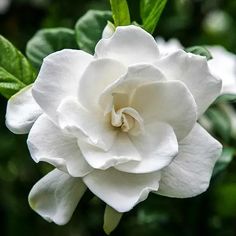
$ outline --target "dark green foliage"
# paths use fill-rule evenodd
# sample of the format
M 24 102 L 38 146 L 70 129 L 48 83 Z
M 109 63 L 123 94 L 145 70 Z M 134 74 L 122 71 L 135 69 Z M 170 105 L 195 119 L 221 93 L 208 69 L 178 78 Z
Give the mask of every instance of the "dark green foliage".
M 37 69 L 39 69 L 41 65 L 44 58 L 48 55 L 56 51 L 57 51 L 68 48 L 73 49 L 78 49 L 78 47 L 76 43 L 74 30 L 68 29 L 69 28 L 64 28 L 60 27 L 62 28 L 52 28 L 39 30 L 30 40 L 27 44 L 26 50 L 26 54 L 33 66 Z
M 79 48 L 89 53 L 93 54 L 95 46 L 97 43 L 101 38 L 103 30 L 105 27 L 108 21 L 112 19 L 110 11 L 89 10 L 89 11 L 78 20 L 75 27 L 76 37 L 76 38 Z

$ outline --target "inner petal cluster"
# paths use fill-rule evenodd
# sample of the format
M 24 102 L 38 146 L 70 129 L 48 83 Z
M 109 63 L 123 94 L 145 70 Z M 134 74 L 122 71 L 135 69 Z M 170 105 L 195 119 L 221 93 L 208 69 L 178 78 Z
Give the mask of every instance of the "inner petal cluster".
M 126 107 L 116 110 L 115 111 L 114 105 L 111 114 L 111 125 L 115 127 L 120 128 L 122 132 L 127 132 L 131 131 L 136 133 L 139 131 L 141 131 L 143 121 L 138 112 L 134 109 L 130 107 Z

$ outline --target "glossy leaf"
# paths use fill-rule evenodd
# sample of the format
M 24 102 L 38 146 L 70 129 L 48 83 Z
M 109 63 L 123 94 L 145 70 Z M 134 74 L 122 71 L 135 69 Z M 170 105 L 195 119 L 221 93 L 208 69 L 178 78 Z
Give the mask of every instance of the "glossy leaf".
M 128 5 L 126 0 L 110 0 L 111 7 L 112 11 L 112 15 L 114 20 L 114 24 L 117 28 L 117 26 L 122 26 L 129 25 L 131 23 L 130 18 L 129 10 Z
M 0 34 L 0 92 L 4 97 L 9 98 L 23 88 L 28 85 L 32 83 L 35 79 L 35 75 L 34 71 L 32 67 L 28 61 L 21 52 L 16 49 L 9 41 L 2 36 Z
M 75 28 L 76 36 L 76 40 L 79 47 L 81 49 L 87 52 L 92 54 L 94 53 L 94 49 L 98 41 L 101 39 L 103 30 L 105 27 L 108 21 L 110 21 L 112 17 L 111 16 L 111 12 L 109 11 L 89 10 L 88 12 L 77 21 Z
M 141 0 L 140 3 L 140 11 L 142 22 L 142 27 L 147 31 L 150 33 L 153 33 L 159 20 L 162 13 L 167 2 L 167 0 Z
M 52 28 L 50 29 L 43 29 L 37 32 L 33 37 L 28 43 L 26 49 L 26 53 L 30 61 L 35 68 L 39 69 L 42 63 L 43 59 L 44 58 L 48 55 L 56 51 L 58 51 L 67 48 L 75 49 L 78 48 L 75 38 L 75 34 L 73 30 L 66 28 Z

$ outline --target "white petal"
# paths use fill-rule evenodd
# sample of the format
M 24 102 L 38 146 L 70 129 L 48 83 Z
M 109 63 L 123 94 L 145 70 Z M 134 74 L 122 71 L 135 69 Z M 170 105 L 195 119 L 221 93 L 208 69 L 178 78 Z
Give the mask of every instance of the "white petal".
M 183 49 L 183 47 L 180 42 L 176 39 L 174 38 L 170 39 L 167 41 L 166 42 L 163 38 L 159 37 L 155 39 L 157 40 L 156 41 L 161 54 L 164 55 L 166 55 L 174 52 L 178 50 L 179 49 Z
M 145 84 L 157 81 L 165 81 L 166 79 L 162 73 L 154 66 L 150 64 L 139 64 L 137 65 L 129 66 L 126 74 L 119 79 L 110 84 L 101 94 L 100 98 L 99 99 L 99 104 L 103 107 L 107 107 L 108 102 L 118 102 L 113 100 L 122 100 L 120 99 L 125 96 L 129 97 L 125 100 L 129 100 L 130 97 L 135 90 L 142 85 Z M 115 95 L 119 95 L 120 93 L 119 99 L 116 99 Z M 127 106 L 130 104 L 125 104 L 121 107 Z
M 179 81 L 163 81 L 161 82 L 157 82 L 144 85 L 138 88 L 132 97 L 131 106 L 132 107 L 137 110 L 143 119 L 145 124 L 153 123 L 157 121 L 162 121 L 170 124 L 173 128 L 179 141 L 186 136 L 190 132 L 194 125 L 196 121 L 196 105 L 194 99 L 189 91 L 183 83 Z
M 130 135 L 130 139 L 131 139 L 134 145 L 142 157 L 142 160 L 139 162 L 130 162 L 122 164 L 115 166 L 116 169 L 126 172 L 131 173 L 144 173 L 153 172 L 159 170 L 168 165 L 169 165 L 172 160 L 178 153 L 178 143 L 174 132 L 172 128 L 168 124 L 162 123 L 154 123 L 145 126 L 145 133 L 135 136 Z
M 90 143 L 94 145 L 103 149 L 109 149 L 112 145 L 117 134 L 117 131 L 112 127 L 110 123 L 104 115 L 104 114 L 97 110 L 89 111 L 80 105 L 77 101 L 72 98 L 64 99 L 62 103 L 58 108 L 59 116 L 58 116 L 60 127 L 64 130 L 78 137 L 83 133 L 88 138 Z
M 213 57 L 213 59 L 208 61 L 208 64 L 211 71 L 214 75 L 222 79 L 223 86 L 222 89 L 222 94 L 236 94 L 236 55 L 233 55 L 235 54 L 229 52 L 222 47 L 220 46 L 213 46 L 211 47 L 209 46 L 207 47 L 211 53 Z
M 196 102 L 198 109 L 198 118 L 219 95 L 221 90 L 222 82 L 211 74 L 208 67 L 207 62 L 205 57 L 199 56 L 189 53 L 187 53 L 182 50 L 179 50 L 176 52 L 168 55 L 155 62 L 155 65 L 163 72 L 167 79 L 172 80 L 179 80 L 183 82 L 188 88 L 192 94 Z
M 56 112 L 57 109 L 62 100 L 63 99 L 68 96 L 72 96 L 77 97 L 77 94 L 79 82 L 81 76 L 88 65 L 93 59 L 91 55 L 79 50 L 66 49 L 51 54 L 44 59 L 43 63 L 38 76 L 34 84 L 32 92 L 35 99 L 47 115 L 48 114 L 53 120 L 57 121 Z
M 70 219 L 77 205 L 84 193 L 86 189 L 86 187 L 80 178 L 73 178 L 67 174 L 59 170 L 55 169 L 45 176 L 35 184 L 31 191 L 29 195 L 29 203 L 32 209 L 40 215 L 46 220 L 50 222 L 53 222 L 59 225 L 63 225 L 67 223 Z
M 91 63 L 87 68 L 80 81 L 79 86 L 78 97 L 79 95 L 79 101 L 84 107 L 88 108 L 95 107 L 98 103 L 98 99 L 102 91 L 109 85 L 126 73 L 127 69 L 126 67 L 119 62 L 115 60 L 111 59 L 98 59 Z
M 159 51 L 156 43 L 153 37 L 148 33 L 139 27 L 130 25 L 130 26 L 121 27 L 117 27 L 115 32 L 111 37 L 107 39 L 103 39 L 99 41 L 95 49 L 95 55 L 99 58 L 112 58 L 117 60 L 121 62 L 125 65 L 129 65 L 139 63 L 149 63 L 157 59 L 159 55 Z
M 123 214 L 118 212 L 109 206 L 107 204 L 105 209 L 104 216 L 104 223 L 103 228 L 106 234 L 109 235 L 118 225 L 120 221 Z
M 104 29 L 102 33 L 102 38 L 106 38 L 104 39 L 110 38 L 113 34 L 115 30 L 115 26 L 109 21 L 108 22 Z
M 213 169 L 216 161 L 219 157 L 222 151 L 222 147 L 220 143 L 211 136 L 197 123 L 191 132 L 185 139 L 180 142 L 179 150 L 179 154 L 173 161 L 169 166 L 162 170 L 162 175 L 160 183 L 160 187 L 157 193 L 165 196 L 182 198 L 195 196 L 203 192 L 208 188 Z
M 29 136 L 27 141 L 29 150 L 32 157 L 36 162 L 43 161 L 47 162 L 53 165 L 59 169 L 67 172 L 71 175 L 75 177 L 80 177 L 85 175 L 93 169 L 87 164 L 77 144 L 77 139 L 66 135 L 62 133 L 60 129 L 51 121 L 45 115 L 41 115 L 35 123 L 30 131 Z
M 87 161 L 93 168 L 100 169 L 104 170 L 116 165 L 130 161 L 140 161 L 141 157 L 139 153 L 134 145 L 131 141 L 127 134 L 127 133 L 122 132 L 118 132 L 117 136 L 112 146 L 109 150 L 104 150 L 93 145 L 92 145 L 85 140 L 81 139 L 78 141 L 78 144 L 84 157 Z
M 84 181 L 88 188 L 97 196 L 107 204 L 119 212 L 126 212 L 130 210 L 137 204 L 147 198 L 150 191 L 155 191 L 158 189 L 160 177 L 160 172 L 155 172 L 147 174 L 131 174 L 117 171 L 111 168 L 105 171 L 94 171 L 83 178 Z
M 29 132 L 33 124 L 38 117 L 42 114 L 42 110 L 41 109 L 37 104 L 32 96 L 32 85 L 29 85 L 10 98 L 7 105 L 6 118 L 6 126 L 7 126 L 9 130 L 16 134 L 25 134 Z

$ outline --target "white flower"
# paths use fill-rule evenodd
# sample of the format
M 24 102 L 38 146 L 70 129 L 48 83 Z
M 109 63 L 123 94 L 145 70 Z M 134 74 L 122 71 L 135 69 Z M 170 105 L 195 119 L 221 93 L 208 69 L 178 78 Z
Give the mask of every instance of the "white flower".
M 209 50 L 213 57 L 213 59 L 209 60 L 208 63 L 211 73 L 218 77 L 222 79 L 222 89 L 221 93 L 224 94 L 236 94 L 236 55 L 227 51 L 226 49 L 221 46 L 207 46 L 208 51 Z M 183 47 L 177 39 L 170 39 L 169 41 L 165 41 L 165 40 L 161 38 L 157 38 L 157 43 L 162 54 L 167 54 L 172 53 L 177 50 L 179 49 L 183 49 Z
M 36 162 L 45 161 L 57 167 L 37 183 L 30 192 L 29 201 L 33 209 L 46 219 L 59 224 L 66 224 L 87 187 L 97 196 L 118 212 L 124 212 L 128 211 L 141 201 L 145 200 L 150 192 L 166 196 L 183 198 L 198 195 L 207 189 L 214 165 L 221 152 L 221 145 L 202 128 L 197 122 L 198 117 L 204 112 L 220 93 L 222 83 L 210 73 L 205 58 L 187 53 L 182 50 L 164 56 L 160 54 L 156 43 L 153 37 L 139 27 L 129 26 L 118 27 L 112 37 L 100 40 L 96 47 L 94 56 L 79 50 L 64 50 L 51 54 L 45 58 L 37 79 L 33 85 L 32 92 L 33 97 L 30 96 L 31 86 L 9 100 L 6 118 L 8 127 L 16 133 L 24 133 L 30 130 L 28 141 L 28 146 L 32 157 Z M 32 124 L 35 120 L 35 114 L 41 114 L 31 128 Z M 23 97 L 27 95 L 27 102 Z M 27 110 L 24 102 L 28 104 Z
M 217 76 L 222 79 L 222 94 L 236 94 L 236 55 L 233 55 L 235 54 L 229 52 L 221 46 L 207 46 L 213 57 L 213 59 L 208 61 L 209 67 L 212 72 L 215 76 Z
M 8 9 L 11 3 L 11 0 L 0 0 L 0 14 L 4 14 Z

